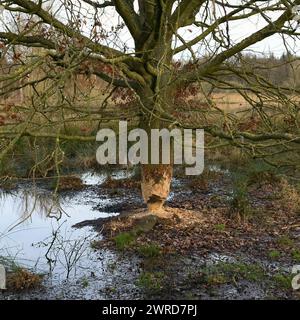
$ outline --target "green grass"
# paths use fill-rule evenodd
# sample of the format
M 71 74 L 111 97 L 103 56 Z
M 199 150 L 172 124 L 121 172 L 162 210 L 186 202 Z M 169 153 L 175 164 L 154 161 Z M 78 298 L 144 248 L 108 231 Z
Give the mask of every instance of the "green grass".
M 162 284 L 164 276 L 165 275 L 161 272 L 145 272 L 141 273 L 136 283 L 137 286 L 147 290 L 150 291 L 158 291 L 162 289 Z
M 279 274 L 275 274 L 272 279 L 273 280 L 275 285 L 280 288 L 286 290 L 288 290 L 292 288 L 292 284 L 291 286 L 293 276 L 292 275 L 288 275 L 277 273 Z
M 224 232 L 226 228 L 225 224 L 219 224 L 215 225 L 215 227 L 216 231 L 223 232 Z
M 300 262 L 300 251 L 299 249 L 296 249 L 292 250 L 292 254 L 291 252 L 293 260 L 297 262 Z
M 277 241 L 280 246 L 287 247 L 292 247 L 294 245 L 294 241 L 293 240 L 288 237 L 290 236 L 285 235 L 280 237 L 279 237 Z
M 268 255 L 270 259 L 275 260 L 279 258 L 281 254 L 278 250 L 271 250 Z
M 138 248 L 138 251 L 143 257 L 148 258 L 153 258 L 157 257 L 161 255 L 161 250 L 160 246 L 159 246 L 155 244 L 150 244 L 148 245 L 143 245 Z
M 258 265 L 254 264 L 236 263 L 231 263 L 221 262 L 221 263 L 200 269 L 200 281 L 210 285 L 214 285 L 234 282 L 240 280 L 246 280 L 255 282 L 263 280 L 266 276 L 264 271 L 262 267 Z
M 135 243 L 135 238 L 134 234 L 133 234 L 129 232 L 123 232 L 125 233 L 120 233 L 120 234 L 114 237 L 114 241 L 118 250 L 123 250 L 129 247 L 134 241 Z
M 294 276 L 279 272 L 274 275 L 270 275 L 265 271 L 263 267 L 258 264 L 234 263 L 221 262 L 217 264 L 203 268 L 201 268 L 197 274 L 201 277 L 197 279 L 202 283 L 206 285 L 212 286 L 216 286 L 228 283 L 236 284 L 237 282 L 242 280 L 246 280 L 250 282 L 259 283 L 263 282 L 269 286 L 284 290 L 291 290 L 291 282 L 293 277 Z M 194 279 L 197 278 L 194 273 L 190 277 Z M 277 257 L 277 251 L 275 255 Z
M 83 287 L 83 288 L 87 288 L 89 286 L 89 282 L 87 278 L 83 278 L 81 283 Z

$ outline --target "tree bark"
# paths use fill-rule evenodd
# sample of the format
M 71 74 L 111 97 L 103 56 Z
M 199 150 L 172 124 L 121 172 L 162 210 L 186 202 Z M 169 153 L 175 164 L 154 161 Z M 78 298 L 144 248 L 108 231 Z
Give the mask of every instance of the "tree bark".
M 159 78 L 155 77 L 151 80 L 153 86 L 145 87 L 138 93 L 144 107 L 141 111 L 143 114 L 140 120 L 140 127 L 146 131 L 150 140 L 148 147 L 148 164 L 141 165 L 141 188 L 144 201 L 147 205 L 150 213 L 158 214 L 163 212 L 163 206 L 170 192 L 170 188 L 173 172 L 173 146 L 172 141 L 170 147 L 170 164 L 162 164 L 162 159 L 161 158 L 159 164 L 151 164 L 151 129 L 170 129 L 170 122 L 166 120 L 163 114 L 166 110 L 166 107 L 172 95 L 171 87 L 167 85 L 169 77 L 163 69 Z M 164 147 L 160 142 L 159 151 L 160 156 Z M 162 60 L 162 53 L 158 54 L 157 61 Z M 166 58 L 165 65 L 169 65 L 170 61 Z M 145 108 L 149 112 L 145 112 Z M 166 52 L 162 49 L 163 52 Z
M 151 129 L 158 129 L 169 128 L 169 124 L 157 118 L 151 119 L 146 114 L 141 120 L 140 125 L 148 134 L 149 143 L 148 146 L 148 164 L 141 165 L 141 186 L 142 194 L 144 201 L 148 207 L 148 211 L 152 213 L 156 213 L 162 212 L 163 206 L 170 192 L 170 186 L 172 178 L 173 172 L 173 154 L 172 156 L 173 146 L 171 141 L 170 150 L 170 164 L 161 164 L 161 158 L 159 164 L 151 164 Z M 162 150 L 164 147 L 160 142 L 159 150 L 159 154 L 162 155 Z M 148 109 L 152 110 L 154 109 L 153 105 Z
M 141 176 L 141 186 L 143 198 L 148 207 L 148 211 L 154 213 L 158 213 L 162 211 L 164 203 L 169 195 L 170 189 L 171 179 L 172 181 L 173 167 L 171 163 L 170 165 L 164 164 L 152 165 L 151 163 L 146 165 L 142 165 Z

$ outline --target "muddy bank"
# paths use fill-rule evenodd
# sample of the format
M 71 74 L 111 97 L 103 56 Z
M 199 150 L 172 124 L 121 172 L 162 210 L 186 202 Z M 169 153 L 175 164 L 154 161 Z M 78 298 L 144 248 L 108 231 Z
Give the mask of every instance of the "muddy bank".
M 96 249 L 108 248 L 122 253 L 127 257 L 142 257 L 142 270 L 137 281 L 144 289 L 146 297 L 162 299 L 168 298 L 239 299 L 298 299 L 300 294 L 291 288 L 292 267 L 299 263 L 300 233 L 300 224 L 299 213 L 288 206 L 281 196 L 282 186 L 278 184 L 271 185 L 268 181 L 259 186 L 255 184 L 249 188 L 252 214 L 241 220 L 241 216 L 232 216 L 233 196 L 232 186 L 226 176 L 221 176 L 206 185 L 193 183 L 187 184 L 184 179 L 180 180 L 180 192 L 177 187 L 167 202 L 165 212 L 162 217 L 145 218 L 146 208 L 137 201 L 125 207 L 119 216 L 79 223 L 75 227 L 79 228 L 90 225 L 105 238 L 93 244 Z

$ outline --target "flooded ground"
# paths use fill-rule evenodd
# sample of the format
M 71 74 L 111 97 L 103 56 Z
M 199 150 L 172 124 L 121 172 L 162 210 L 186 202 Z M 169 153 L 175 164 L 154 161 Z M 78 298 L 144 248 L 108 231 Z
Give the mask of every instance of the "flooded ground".
M 21 184 L 16 190 L 1 193 L 0 210 L 0 256 L 5 257 L 10 264 L 14 263 L 38 273 L 44 274 L 44 287 L 42 291 L 28 293 L 27 295 L 19 294 L 8 295 L 7 297 L 21 298 L 58 299 L 69 298 L 92 299 L 103 299 L 105 295 L 105 290 L 115 282 L 112 275 L 116 275 L 117 283 L 124 287 L 122 291 L 126 297 L 126 287 L 130 286 L 130 296 L 134 291 L 132 285 L 133 281 L 130 275 L 136 276 L 135 261 L 118 260 L 117 255 L 109 250 L 95 251 L 91 248 L 91 241 L 101 239 L 101 235 L 89 227 L 77 229 L 71 226 L 83 221 L 102 218 L 117 215 L 118 212 L 107 212 L 96 209 L 113 203 L 108 197 L 96 197 L 93 189 L 94 185 L 100 185 L 106 180 L 106 175 L 86 173 L 80 176 L 86 186 L 83 191 L 73 192 L 64 192 L 58 198 L 53 199 L 51 191 L 44 185 Z M 131 175 L 122 171 L 112 174 L 117 180 Z M 113 267 L 115 272 L 110 272 Z
M 168 252 L 168 246 L 177 250 L 159 257 L 158 261 L 149 261 L 136 251 L 122 252 L 101 244 L 96 250 L 91 243 L 101 243 L 104 238 L 100 225 L 103 218 L 116 217 L 123 210 L 143 207 L 139 190 L 121 187 L 113 189 L 101 187 L 108 177 L 108 173 L 98 174 L 87 172 L 80 176 L 85 186 L 82 190 L 60 192 L 58 197 L 54 199 L 48 184 L 44 182 L 19 184 L 17 188 L 10 191 L 1 193 L 0 208 L 0 257 L 5 257 L 5 263 L 9 270 L 14 263 L 44 275 L 42 288 L 19 292 L 7 291 L 0 293 L 0 299 L 129 299 L 154 298 L 175 299 L 179 298 L 192 299 L 239 299 L 292 298 L 291 290 L 283 289 L 274 282 L 274 275 L 280 274 L 280 281 L 289 286 L 292 261 L 284 256 L 278 262 L 268 257 L 269 247 L 274 246 L 274 237 L 271 233 L 259 234 L 249 225 L 238 226 L 231 222 L 226 221 L 222 214 L 227 202 L 232 196 L 232 192 L 222 180 L 198 190 L 194 185 L 187 187 L 187 181 L 183 178 L 173 179 L 173 190 L 167 202 L 167 206 L 175 210 L 201 212 L 202 218 L 197 233 L 184 226 L 161 226 L 137 242 L 137 247 L 160 241 L 164 252 Z M 115 180 L 133 177 L 131 172 L 123 170 L 109 173 L 110 177 Z M 222 172 L 217 166 L 209 169 L 227 177 L 228 171 Z M 190 249 L 186 252 L 185 241 Z M 153 284 L 153 275 L 158 277 Z M 300 234 L 298 228 L 294 234 Z M 80 228 L 73 227 L 80 224 Z

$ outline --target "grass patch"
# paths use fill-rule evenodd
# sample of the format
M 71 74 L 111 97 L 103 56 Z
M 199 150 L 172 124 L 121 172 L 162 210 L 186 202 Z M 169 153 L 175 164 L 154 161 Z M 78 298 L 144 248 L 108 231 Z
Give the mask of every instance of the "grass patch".
M 207 274 L 206 277 L 205 281 L 208 285 L 212 285 L 211 286 L 224 284 L 228 282 L 228 278 L 223 274 Z
M 118 250 L 123 250 L 131 246 L 134 241 L 135 243 L 135 236 L 133 233 L 127 232 L 123 232 L 125 233 L 121 233 L 113 238 L 116 246 Z
M 296 249 L 292 250 L 292 254 L 291 252 L 293 260 L 297 262 L 300 262 L 300 251 L 299 249 Z
M 83 287 L 83 288 L 87 288 L 89 286 L 89 282 L 87 278 L 83 278 L 81 283 Z
M 294 241 L 293 240 L 288 237 L 290 236 L 285 235 L 280 237 L 277 240 L 278 244 L 283 247 L 292 247 L 294 245 Z
M 234 263 L 229 263 L 223 262 L 200 270 L 200 278 L 201 282 L 211 285 L 215 285 L 228 283 L 235 282 L 239 280 L 246 280 L 255 282 L 260 281 L 266 277 L 265 273 L 262 267 L 258 265 L 254 264 Z
M 279 258 L 281 254 L 278 250 L 271 250 L 268 255 L 270 259 L 275 260 Z
M 148 245 L 143 245 L 138 248 L 138 251 L 143 257 L 148 258 L 153 258 L 157 257 L 161 255 L 161 250 L 160 246 L 159 246 L 155 244 L 150 244 Z
M 274 284 L 278 287 L 282 289 L 288 290 L 292 288 L 292 284 L 291 286 L 293 275 L 286 275 L 278 273 L 279 274 L 275 274 L 273 277 Z
M 216 231 L 223 232 L 224 232 L 226 228 L 225 224 L 219 224 L 215 225 L 215 227 Z
M 148 291 L 154 292 L 162 289 L 162 286 L 164 275 L 162 272 L 144 272 L 142 273 L 141 273 L 136 283 L 137 286 L 142 288 Z

